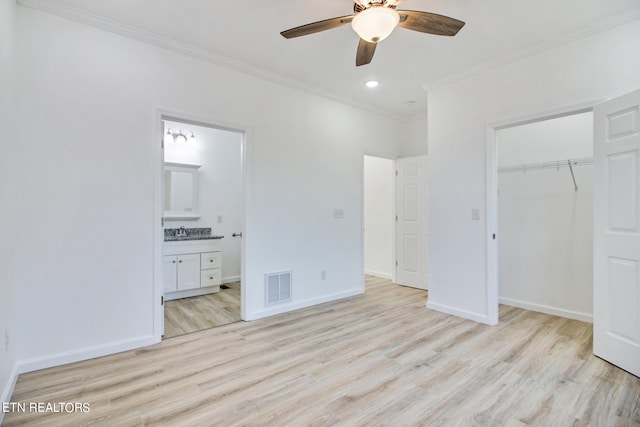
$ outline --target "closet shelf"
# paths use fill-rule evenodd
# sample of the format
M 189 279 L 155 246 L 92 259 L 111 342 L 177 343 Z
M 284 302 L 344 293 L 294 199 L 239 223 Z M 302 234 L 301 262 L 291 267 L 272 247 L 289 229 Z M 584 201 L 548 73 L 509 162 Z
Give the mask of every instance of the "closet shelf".
M 553 161 L 534 163 L 500 167 L 497 172 L 526 172 L 535 170 L 552 169 L 556 169 L 579 166 L 592 165 L 593 163 L 593 157 L 583 157 L 585 158 L 570 159 Z

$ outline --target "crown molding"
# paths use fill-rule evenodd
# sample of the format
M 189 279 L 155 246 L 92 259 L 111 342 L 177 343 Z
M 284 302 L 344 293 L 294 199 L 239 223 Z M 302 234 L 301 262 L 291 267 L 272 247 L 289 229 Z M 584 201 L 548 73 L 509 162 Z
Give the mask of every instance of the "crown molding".
M 436 80 L 421 85 L 426 92 L 477 76 L 489 70 L 498 68 L 528 57 L 562 46 L 640 19 L 640 7 L 635 7 L 612 15 L 606 18 L 593 21 L 589 24 L 573 31 L 564 34 L 554 39 L 544 41 L 528 48 L 504 55 L 495 59 Z
M 408 116 L 389 111 L 382 111 L 365 103 L 356 102 L 351 99 L 287 77 L 184 43 L 74 7 L 63 4 L 55 0 L 15 0 L 19 5 L 54 15 L 158 47 L 175 52 L 267 81 L 337 102 L 383 117 L 407 123 L 421 117 L 427 113 L 421 112 Z M 498 58 L 422 85 L 422 89 L 427 92 L 479 75 L 489 70 L 501 67 L 525 58 L 590 36 L 640 19 L 640 6 L 592 22 L 586 26 L 552 40 L 547 40 L 526 49 L 504 55 Z
M 391 111 L 382 111 L 378 108 L 373 108 L 369 104 L 356 102 L 351 99 L 287 77 L 235 60 L 189 44 L 183 43 L 161 35 L 74 7 L 63 4 L 55 0 L 15 0 L 19 5 L 60 17 L 145 43 L 198 59 L 209 63 L 287 87 L 338 102 L 382 117 L 389 118 L 405 123 L 410 119 Z

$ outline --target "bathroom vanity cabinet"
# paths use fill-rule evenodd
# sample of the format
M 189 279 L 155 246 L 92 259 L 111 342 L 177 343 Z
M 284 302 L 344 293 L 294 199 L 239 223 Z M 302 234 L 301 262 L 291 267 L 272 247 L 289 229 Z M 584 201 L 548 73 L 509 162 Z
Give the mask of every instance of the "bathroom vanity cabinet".
M 208 239 L 204 240 L 164 241 L 163 274 L 165 300 L 169 300 L 219 292 L 222 278 L 221 270 L 222 256 L 220 239 Z

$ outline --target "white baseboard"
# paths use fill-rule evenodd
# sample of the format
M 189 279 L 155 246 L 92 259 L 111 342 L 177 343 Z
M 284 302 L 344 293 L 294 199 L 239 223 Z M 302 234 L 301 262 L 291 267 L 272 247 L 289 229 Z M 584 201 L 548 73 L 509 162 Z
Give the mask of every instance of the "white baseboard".
M 259 319 L 296 310 L 324 303 L 346 298 L 364 293 L 364 289 L 362 288 L 346 291 L 311 299 L 304 300 L 289 304 L 284 304 L 253 312 L 247 313 L 244 320 L 250 321 Z
M 146 336 L 108 343 L 92 347 L 65 352 L 19 361 L 17 364 L 17 373 L 19 374 L 81 361 L 148 346 L 157 343 L 153 335 Z
M 392 275 L 390 274 L 380 272 L 372 270 L 369 270 L 365 269 L 364 273 L 367 275 L 371 275 L 377 277 L 385 279 L 392 280 Z
M 543 313 L 590 323 L 593 323 L 593 318 L 592 314 L 570 310 L 539 304 L 503 297 L 499 297 L 499 303 L 506 305 Z
M 0 402 L 10 402 L 13 391 L 14 390 L 18 375 L 18 369 L 17 364 L 14 364 L 12 371 L 4 388 L 0 397 Z M 4 416 L 4 412 L 0 410 L 0 425 L 2 424 Z
M 453 315 L 470 320 L 481 323 L 489 325 L 494 325 L 496 324 L 490 321 L 487 315 L 468 311 L 435 302 L 429 300 L 426 304 L 426 308 L 437 311 L 447 314 Z
M 222 284 L 237 282 L 241 281 L 241 276 L 228 276 L 230 277 L 226 277 L 222 278 Z

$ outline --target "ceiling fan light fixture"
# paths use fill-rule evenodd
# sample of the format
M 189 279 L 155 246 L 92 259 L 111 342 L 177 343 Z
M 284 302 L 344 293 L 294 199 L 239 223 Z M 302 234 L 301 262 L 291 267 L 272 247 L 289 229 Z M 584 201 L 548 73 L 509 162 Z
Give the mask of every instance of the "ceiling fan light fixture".
M 400 18 L 399 14 L 393 9 L 385 6 L 371 6 L 371 7 L 357 14 L 353 19 L 351 23 L 353 29 L 361 39 L 371 43 L 376 43 L 384 39 L 390 35 L 394 28 L 398 25 Z

